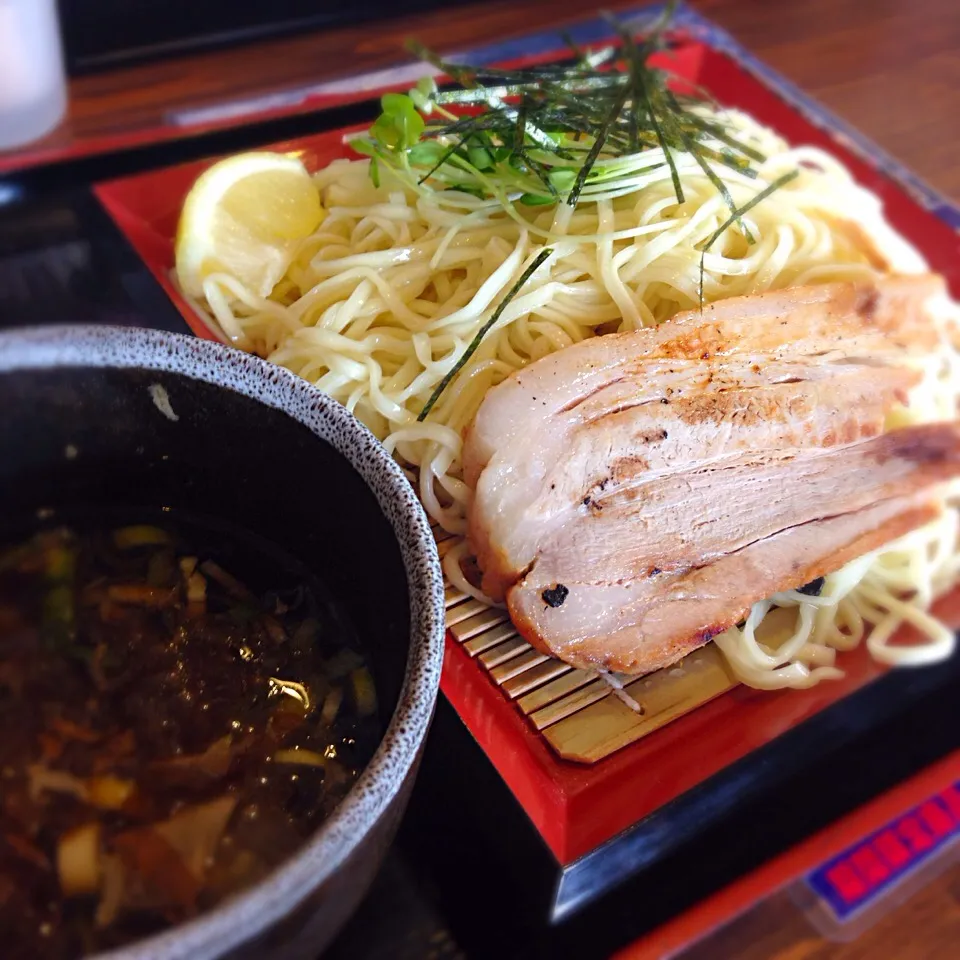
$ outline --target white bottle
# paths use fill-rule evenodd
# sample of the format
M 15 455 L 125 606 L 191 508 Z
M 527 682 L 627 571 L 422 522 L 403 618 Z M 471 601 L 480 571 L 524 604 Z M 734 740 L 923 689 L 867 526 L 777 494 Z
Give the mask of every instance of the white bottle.
M 54 128 L 64 115 L 67 100 L 61 41 L 55 0 L 0 0 L 0 150 L 9 149 L 39 138 Z

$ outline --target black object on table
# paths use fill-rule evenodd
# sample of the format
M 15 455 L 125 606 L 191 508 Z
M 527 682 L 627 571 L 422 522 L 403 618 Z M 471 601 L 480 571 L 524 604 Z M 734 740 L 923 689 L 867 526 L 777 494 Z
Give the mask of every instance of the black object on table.
M 371 0 L 361 4 L 349 4 L 333 0 L 273 0 L 269 5 L 257 0 L 156 0 L 80 0 L 58 0 L 68 69 L 75 75 L 153 60 L 364 21 L 384 19 L 469 1 L 465 0 Z
M 0 207 L 0 328 L 67 322 L 147 326 L 188 334 L 189 328 L 91 193 L 82 187 L 44 195 L 34 200 Z

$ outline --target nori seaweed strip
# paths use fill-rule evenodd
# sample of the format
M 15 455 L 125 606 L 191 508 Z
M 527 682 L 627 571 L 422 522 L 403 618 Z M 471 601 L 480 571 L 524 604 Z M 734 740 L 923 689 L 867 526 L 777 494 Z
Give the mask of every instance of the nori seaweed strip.
M 683 203 L 685 198 L 678 170 L 660 122 L 657 116 L 647 80 L 653 74 L 645 66 L 646 60 L 652 52 L 659 47 L 662 37 L 662 33 L 672 17 L 675 6 L 675 0 L 671 0 L 666 5 L 660 17 L 654 25 L 642 48 L 638 50 L 631 34 L 614 18 L 608 15 L 606 17 L 622 40 L 624 50 L 632 66 L 632 88 L 643 97 L 651 124 L 669 167 L 674 190 L 678 203 Z
M 450 160 L 452 156 L 462 149 L 466 147 L 475 134 L 471 133 L 443 153 L 440 158 L 429 171 L 422 176 L 417 182 L 420 186 L 435 173 L 439 168 Z
M 737 215 L 729 217 L 711 236 L 702 249 L 701 254 L 699 277 L 699 299 L 701 310 L 703 305 L 703 292 L 704 258 L 714 242 L 740 217 L 749 211 L 777 190 L 789 183 L 799 175 L 799 170 L 793 170 L 783 175 L 771 183 L 737 210 Z
M 511 302 L 536 271 L 553 253 L 552 248 L 545 248 L 536 257 L 501 301 L 488 321 L 483 325 L 454 366 L 443 378 L 433 392 L 417 418 L 418 423 L 424 421 L 448 385 L 460 371 L 480 345 L 484 337 L 499 319 L 507 305 Z
M 548 173 L 543 165 L 530 156 L 527 150 L 523 149 L 516 154 L 527 164 L 531 171 L 541 182 L 552 197 L 559 201 L 560 198 L 557 189 L 549 179 Z
M 561 38 L 578 62 L 578 64 L 585 65 L 586 63 L 584 52 L 576 42 L 568 31 L 561 31 L 560 36 Z
M 514 148 L 515 152 L 519 153 L 524 150 L 526 139 L 526 124 L 529 102 L 526 97 L 522 97 L 519 104 L 515 121 Z
M 699 143 L 699 150 L 704 157 L 711 159 L 738 172 L 751 179 L 757 179 L 757 172 L 751 167 L 746 159 L 738 157 L 730 150 L 724 148 L 721 152 Z
M 737 209 L 736 204 L 728 188 L 724 182 L 709 165 L 701 153 L 699 144 L 677 123 L 676 128 L 682 143 L 720 194 L 730 210 L 736 216 L 742 230 L 749 243 L 753 244 L 754 238 L 736 213 Z M 684 112 L 671 92 L 667 91 L 666 96 L 668 103 L 679 115 L 683 115 Z
M 462 89 L 439 91 L 431 97 L 434 102 L 441 105 L 456 104 L 460 105 L 469 104 L 478 104 L 486 102 L 491 96 L 502 97 L 520 95 L 532 88 L 536 89 L 537 85 L 533 83 L 528 84 L 504 85 L 496 87 L 474 87 Z
M 726 185 L 696 148 L 695 142 L 684 131 L 680 130 L 679 134 L 685 147 L 720 194 L 738 223 L 747 240 L 751 244 L 755 242 L 752 235 L 740 217 L 735 202 Z
M 566 201 L 568 205 L 575 206 L 587 178 L 606 141 L 609 130 L 621 111 L 628 95 L 628 87 L 624 86 L 607 119 L 603 126 L 597 134 L 594 142 L 584 161 Z
M 650 118 L 660 146 L 663 151 L 665 159 L 669 167 L 677 201 L 680 205 L 685 202 L 685 197 L 677 168 L 663 133 L 656 117 L 647 87 L 642 75 L 638 74 L 637 81 L 647 104 Z
M 746 157 L 756 162 L 761 163 L 765 162 L 767 158 L 764 154 L 747 144 L 743 143 L 728 133 L 722 126 L 702 118 L 688 110 L 682 108 L 685 120 L 722 142 L 741 153 Z

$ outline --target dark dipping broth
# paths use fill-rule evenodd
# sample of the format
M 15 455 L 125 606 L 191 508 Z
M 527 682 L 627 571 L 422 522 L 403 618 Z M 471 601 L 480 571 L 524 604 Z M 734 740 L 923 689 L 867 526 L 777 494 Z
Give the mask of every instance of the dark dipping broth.
M 347 621 L 307 571 L 238 536 L 167 521 L 106 529 L 88 524 L 42 531 L 27 541 L 0 548 L 0 928 L 4 958 L 73 958 L 118 946 L 194 916 L 259 879 L 297 849 L 342 799 L 378 745 L 381 732 L 372 677 Z

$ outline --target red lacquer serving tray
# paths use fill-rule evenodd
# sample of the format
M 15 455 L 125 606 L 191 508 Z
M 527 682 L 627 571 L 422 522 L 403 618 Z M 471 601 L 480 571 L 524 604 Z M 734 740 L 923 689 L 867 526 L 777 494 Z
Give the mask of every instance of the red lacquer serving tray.
M 589 768 L 560 760 L 482 668 L 449 634 L 441 689 L 523 807 L 559 864 L 568 865 L 705 780 L 884 673 L 861 649 L 841 657 L 846 678 L 805 691 L 761 692 L 739 687 Z M 960 295 L 960 238 L 944 221 L 920 204 L 905 188 L 846 145 L 826 121 L 792 107 L 732 54 L 689 38 L 670 54 L 670 69 L 708 89 L 721 103 L 747 111 L 795 144 L 812 144 L 831 151 L 847 164 L 857 180 L 881 196 L 890 223 L 925 254 L 932 268 L 947 277 L 955 296 Z M 171 278 L 174 233 L 184 195 L 213 158 L 97 185 L 96 194 L 198 336 L 214 336 L 178 292 Z M 343 143 L 344 130 L 333 130 L 264 148 L 297 153 L 311 169 L 352 153 Z M 537 54 L 538 61 L 562 55 L 560 50 Z

